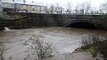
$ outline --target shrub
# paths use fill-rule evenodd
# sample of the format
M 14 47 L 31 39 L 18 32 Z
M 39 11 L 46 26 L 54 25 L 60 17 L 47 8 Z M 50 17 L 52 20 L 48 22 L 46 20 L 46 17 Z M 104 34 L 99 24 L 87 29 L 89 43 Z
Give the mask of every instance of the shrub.
M 27 51 L 25 51 L 29 54 L 28 55 L 25 59 L 25 60 L 29 59 L 27 60 L 36 60 L 45 58 L 51 56 L 53 52 L 53 48 L 51 44 L 44 42 L 41 38 L 40 40 L 40 36 L 32 35 L 34 36 L 30 37 L 27 41 L 26 40 L 24 44 L 28 46 L 29 46 Z
M 94 47 L 89 47 L 91 48 L 87 49 L 87 53 L 88 52 L 94 57 L 96 57 L 98 53 L 96 48 Z

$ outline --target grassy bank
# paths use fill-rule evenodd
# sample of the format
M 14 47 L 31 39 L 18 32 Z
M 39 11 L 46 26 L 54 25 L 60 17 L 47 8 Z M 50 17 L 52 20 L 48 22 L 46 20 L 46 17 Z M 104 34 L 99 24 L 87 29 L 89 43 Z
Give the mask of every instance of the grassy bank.
M 95 43 L 84 46 L 81 48 L 91 54 L 93 57 L 96 57 L 99 53 L 103 55 L 104 59 L 105 58 L 107 57 L 107 40 L 103 41 L 99 41 Z
M 87 36 L 89 37 L 84 37 L 82 42 L 83 46 L 80 48 L 87 52 L 91 54 L 93 57 L 97 57 L 100 53 L 101 56 L 102 54 L 104 58 L 107 58 L 107 38 L 101 39 L 101 36 L 91 35 Z

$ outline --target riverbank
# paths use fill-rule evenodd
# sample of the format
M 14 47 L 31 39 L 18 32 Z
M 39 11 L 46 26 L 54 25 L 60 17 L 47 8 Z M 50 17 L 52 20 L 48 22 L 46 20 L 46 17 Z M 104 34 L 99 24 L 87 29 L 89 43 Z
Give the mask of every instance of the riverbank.
M 76 51 L 72 53 L 68 53 L 60 55 L 58 55 L 51 57 L 43 59 L 41 60 L 96 60 L 96 58 L 92 57 L 90 54 L 80 49 L 77 49 Z
M 107 40 L 101 40 L 103 41 L 99 40 L 95 41 L 97 42 L 93 42 L 93 44 L 88 44 L 82 47 L 81 49 L 84 51 L 85 51 L 91 55 L 93 56 L 91 57 L 97 57 L 97 59 L 101 59 L 99 58 L 103 59 L 107 59 Z

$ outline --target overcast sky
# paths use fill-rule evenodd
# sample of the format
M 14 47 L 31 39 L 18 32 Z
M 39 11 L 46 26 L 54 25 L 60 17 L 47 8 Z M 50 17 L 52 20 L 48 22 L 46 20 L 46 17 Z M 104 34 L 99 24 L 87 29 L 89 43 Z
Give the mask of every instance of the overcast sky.
M 65 7 L 66 6 L 68 2 L 72 4 L 72 5 L 76 5 L 77 2 L 77 4 L 88 1 L 92 3 L 90 4 L 94 7 L 99 7 L 100 4 L 106 2 L 103 0 L 26 0 L 29 1 L 36 1 L 34 2 L 39 3 L 44 5 L 48 4 L 46 5 L 52 4 L 56 4 L 57 2 L 60 6 L 64 6 Z

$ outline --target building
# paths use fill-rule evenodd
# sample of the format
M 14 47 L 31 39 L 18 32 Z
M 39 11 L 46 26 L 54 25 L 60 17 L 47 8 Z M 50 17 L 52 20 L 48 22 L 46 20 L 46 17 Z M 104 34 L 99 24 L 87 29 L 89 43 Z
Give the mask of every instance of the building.
M 1 0 L 0 1 L 0 15 L 2 11 L 2 4 Z
M 8 12 L 26 12 L 39 13 L 45 13 L 45 7 L 40 5 L 36 5 L 36 3 L 34 4 L 33 2 L 32 4 L 27 2 L 27 4 L 25 0 L 1 0 L 2 4 L 0 5 L 3 7 L 3 11 Z
M 24 3 L 25 0 L 0 0 L 3 2 L 15 3 Z

